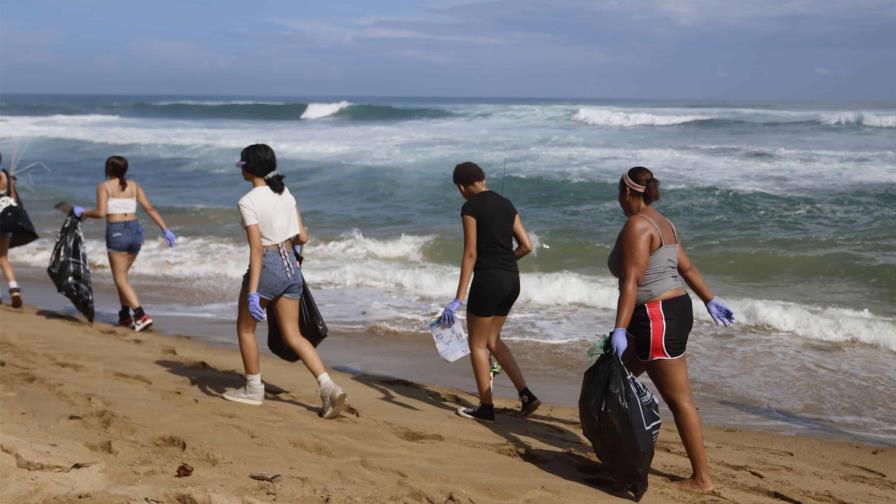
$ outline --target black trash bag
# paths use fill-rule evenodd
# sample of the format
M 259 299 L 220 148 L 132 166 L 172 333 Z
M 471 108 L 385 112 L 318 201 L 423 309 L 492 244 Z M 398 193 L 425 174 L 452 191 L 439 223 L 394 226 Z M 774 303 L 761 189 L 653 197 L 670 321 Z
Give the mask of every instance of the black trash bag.
M 13 248 L 28 244 L 36 240 L 38 236 L 32 223 L 25 209 L 17 190 L 16 193 L 16 198 L 12 198 L 10 188 L 14 186 L 14 179 L 6 170 L 2 170 L 6 176 L 7 184 L 7 194 L 0 194 L 0 234 L 11 234 L 10 243 L 9 247 Z
M 300 307 L 299 329 L 302 334 L 315 348 L 328 336 L 328 329 L 320 313 L 309 288 L 302 275 L 303 286 Z M 267 305 L 268 335 L 268 347 L 272 353 L 285 360 L 296 363 L 300 358 L 283 340 L 272 302 Z
M 584 434 L 590 441 L 597 455 L 624 492 L 631 492 L 638 501 L 648 489 L 648 474 L 654 454 L 654 448 L 661 426 L 658 403 L 653 395 L 627 370 L 619 357 L 606 350 L 585 373 L 579 403 L 580 419 Z
M 72 215 L 68 215 L 61 228 L 52 252 L 47 272 L 59 292 L 69 298 L 74 305 L 89 321 L 93 322 L 95 313 L 90 271 L 89 267 L 84 239 L 79 220 Z

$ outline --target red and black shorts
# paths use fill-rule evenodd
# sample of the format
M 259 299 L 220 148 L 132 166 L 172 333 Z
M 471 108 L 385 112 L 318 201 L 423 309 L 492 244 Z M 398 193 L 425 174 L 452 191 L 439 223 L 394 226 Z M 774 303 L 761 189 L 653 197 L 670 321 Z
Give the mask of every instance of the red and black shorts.
M 690 296 L 685 294 L 677 297 L 660 301 L 655 301 L 636 306 L 633 316 L 627 330 L 634 340 L 636 355 L 640 361 L 651 361 L 659 359 L 675 359 L 685 354 L 688 337 L 693 325 L 693 308 Z

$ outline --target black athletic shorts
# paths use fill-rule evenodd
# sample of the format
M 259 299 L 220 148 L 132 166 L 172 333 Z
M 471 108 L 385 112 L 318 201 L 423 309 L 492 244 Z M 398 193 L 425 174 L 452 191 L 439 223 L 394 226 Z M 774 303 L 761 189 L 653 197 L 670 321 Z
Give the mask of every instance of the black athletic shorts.
M 693 325 L 693 308 L 690 296 L 685 294 L 681 296 L 665 300 L 649 302 L 636 307 L 627 331 L 634 339 L 636 354 L 640 361 L 651 361 L 659 359 L 675 359 L 685 354 L 688 337 Z
M 520 286 L 519 273 L 515 271 L 509 271 L 500 269 L 475 270 L 468 298 L 467 312 L 480 317 L 507 316 L 520 293 Z

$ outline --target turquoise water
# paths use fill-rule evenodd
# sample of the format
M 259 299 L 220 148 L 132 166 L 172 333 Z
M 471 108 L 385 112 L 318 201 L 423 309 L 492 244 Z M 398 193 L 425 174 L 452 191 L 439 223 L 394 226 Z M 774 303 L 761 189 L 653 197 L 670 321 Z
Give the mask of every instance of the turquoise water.
M 512 198 L 537 246 L 535 255 L 521 261 L 523 292 L 507 330 L 507 338 L 541 341 L 547 353 L 556 345 L 580 345 L 611 327 L 616 298 L 615 282 L 606 271 L 605 260 L 624 219 L 616 201 L 616 185 L 623 170 L 633 165 L 648 165 L 662 182 L 663 196 L 657 207 L 677 224 L 685 247 L 718 293 L 738 314 L 738 327 L 725 333 L 711 327 L 701 306 L 695 336 L 731 337 L 730 344 L 766 349 L 763 364 L 779 381 L 829 378 L 817 365 L 833 351 L 857 347 L 864 364 L 876 348 L 887 360 L 896 347 L 896 103 L 807 104 L 567 100 L 505 100 L 362 98 L 43 96 L 3 95 L 0 99 L 0 148 L 6 168 L 14 150 L 24 152 L 19 168 L 40 160 L 50 169 L 33 168 L 22 174 L 25 201 L 44 238 L 13 260 L 42 267 L 61 217 L 51 207 L 59 199 L 89 206 L 108 154 L 128 156 L 132 177 L 140 181 L 182 240 L 176 248 L 166 251 L 158 239 L 149 240 L 134 273 L 147 285 L 176 285 L 183 300 L 155 309 L 228 314 L 248 257 L 234 202 L 249 188 L 232 165 L 243 146 L 260 141 L 273 146 L 312 234 L 305 275 L 317 288 L 325 315 L 334 327 L 424 333 L 423 320 L 453 297 L 461 248 L 460 197 L 451 184 L 451 169 L 460 161 L 473 160 L 485 168 L 490 187 Z M 872 369 L 890 369 L 882 359 L 862 371 L 847 365 L 847 384 L 875 382 L 883 389 L 896 390 L 894 374 L 870 375 Z M 87 231 L 97 270 L 105 268 L 101 224 L 91 223 Z M 769 376 L 755 377 L 751 368 L 748 383 L 730 383 L 749 399 L 763 401 L 770 395 L 750 395 L 751 387 Z M 856 406 L 848 401 L 833 410 L 816 413 L 823 418 L 845 417 Z M 721 358 L 726 369 L 746 366 L 740 352 Z M 805 362 L 806 376 L 780 369 Z M 886 424 L 883 410 L 865 415 Z M 720 373 L 704 375 L 711 380 L 729 379 Z M 768 347 L 781 343 L 783 356 Z

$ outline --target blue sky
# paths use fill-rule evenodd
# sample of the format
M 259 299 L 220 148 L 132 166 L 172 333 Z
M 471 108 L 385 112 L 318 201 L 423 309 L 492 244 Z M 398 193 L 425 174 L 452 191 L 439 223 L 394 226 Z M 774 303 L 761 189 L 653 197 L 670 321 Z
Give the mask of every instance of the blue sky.
M 748 99 L 799 100 L 896 100 L 896 0 L 788 0 L 468 1 L 184 1 L 6 1 L 0 7 L 0 92 L 337 96 L 369 95 Z

